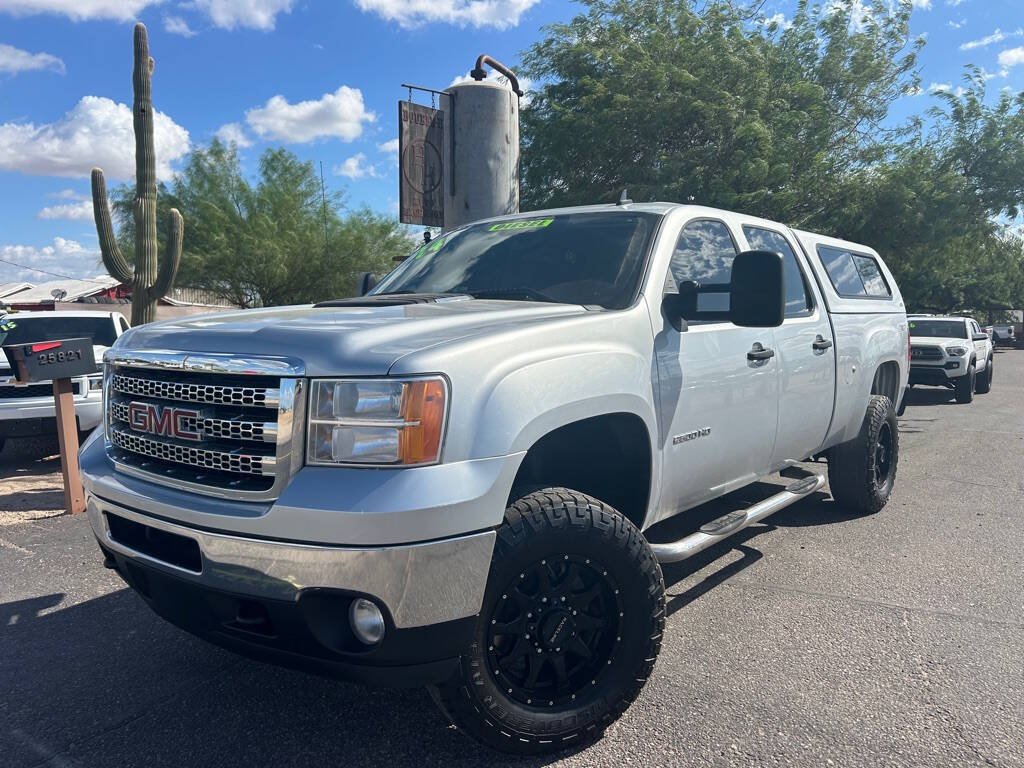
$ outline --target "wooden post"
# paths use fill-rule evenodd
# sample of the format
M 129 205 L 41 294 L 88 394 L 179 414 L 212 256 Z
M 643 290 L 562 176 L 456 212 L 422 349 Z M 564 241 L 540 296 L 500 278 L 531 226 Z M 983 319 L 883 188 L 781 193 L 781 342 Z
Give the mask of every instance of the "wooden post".
M 78 453 L 79 449 L 78 432 L 73 399 L 72 382 L 70 378 L 53 379 L 53 389 L 56 413 L 56 422 L 59 441 L 66 510 L 72 514 L 83 512 L 85 508 L 84 492 L 80 474 Z

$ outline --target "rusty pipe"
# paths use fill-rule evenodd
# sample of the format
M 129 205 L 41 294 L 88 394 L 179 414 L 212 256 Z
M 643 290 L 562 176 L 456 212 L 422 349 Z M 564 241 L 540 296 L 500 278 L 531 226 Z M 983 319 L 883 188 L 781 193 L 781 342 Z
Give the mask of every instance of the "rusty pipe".
M 524 94 L 520 87 L 518 79 L 512 70 L 492 57 L 486 54 L 481 54 L 477 59 L 475 68 L 470 72 L 470 76 L 476 81 L 481 81 L 485 79 L 487 74 L 483 67 L 486 63 L 492 68 L 508 78 L 514 93 L 521 98 Z

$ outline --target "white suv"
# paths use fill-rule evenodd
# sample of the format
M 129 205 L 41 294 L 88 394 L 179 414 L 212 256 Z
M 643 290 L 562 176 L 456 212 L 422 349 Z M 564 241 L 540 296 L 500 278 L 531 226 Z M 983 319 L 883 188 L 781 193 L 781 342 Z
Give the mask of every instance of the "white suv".
M 130 325 L 119 312 L 75 311 L 39 311 L 2 315 L 2 322 L 14 325 L 6 332 L 5 345 L 89 336 L 93 337 L 95 358 L 99 369 L 103 354 Z M 56 434 L 55 410 L 51 382 L 37 383 L 22 386 L 16 385 L 5 357 L 0 354 L 0 450 L 6 440 Z M 75 378 L 72 383 L 76 419 L 80 433 L 90 431 L 102 421 L 101 374 L 92 376 Z
M 909 319 L 911 350 L 910 386 L 917 384 L 948 387 L 954 389 L 958 403 L 972 402 L 974 393 L 984 394 L 990 391 L 993 378 L 993 345 L 991 339 L 973 318 L 912 315 Z

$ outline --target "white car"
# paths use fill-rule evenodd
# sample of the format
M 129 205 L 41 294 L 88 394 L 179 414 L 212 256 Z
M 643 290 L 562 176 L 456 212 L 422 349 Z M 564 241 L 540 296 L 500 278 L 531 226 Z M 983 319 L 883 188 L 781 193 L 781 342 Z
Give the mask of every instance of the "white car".
M 992 340 L 971 317 L 924 316 L 911 316 L 909 320 L 911 351 L 910 385 L 920 384 L 953 388 L 958 403 L 971 403 L 974 393 L 983 394 L 990 391 L 994 373 Z
M 998 324 L 993 326 L 993 333 L 992 337 L 995 344 L 1013 345 L 1016 340 L 1016 334 L 1014 325 L 1010 324 Z
M 130 325 L 119 312 L 75 311 L 16 312 L 2 317 L 2 321 L 14 324 L 3 341 L 5 345 L 89 336 L 93 338 L 97 370 L 101 368 L 103 354 Z M 6 440 L 56 434 L 56 421 L 51 382 L 17 385 L 5 357 L 0 354 L 0 450 Z M 72 381 L 76 420 L 80 432 L 90 431 L 102 421 L 101 373 L 80 377 Z

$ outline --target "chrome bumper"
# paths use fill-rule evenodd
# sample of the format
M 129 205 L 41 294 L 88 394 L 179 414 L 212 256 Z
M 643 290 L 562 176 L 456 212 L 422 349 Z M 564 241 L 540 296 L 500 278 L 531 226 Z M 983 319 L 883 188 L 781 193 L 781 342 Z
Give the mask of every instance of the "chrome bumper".
M 295 600 L 301 590 L 312 588 L 334 588 L 374 596 L 387 608 L 397 628 L 424 626 L 474 615 L 480 610 L 496 534 L 493 530 L 426 543 L 369 548 L 336 547 L 279 542 L 214 533 L 167 522 L 89 495 L 87 509 L 91 527 L 103 546 L 127 558 L 134 559 L 212 589 L 278 600 Z M 202 567 L 199 573 L 142 554 L 113 539 L 107 521 L 107 512 L 150 527 L 196 540 L 201 554 Z

